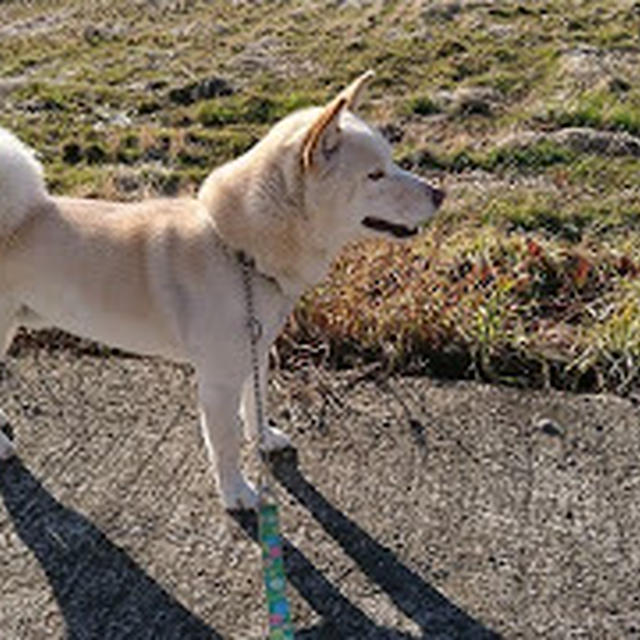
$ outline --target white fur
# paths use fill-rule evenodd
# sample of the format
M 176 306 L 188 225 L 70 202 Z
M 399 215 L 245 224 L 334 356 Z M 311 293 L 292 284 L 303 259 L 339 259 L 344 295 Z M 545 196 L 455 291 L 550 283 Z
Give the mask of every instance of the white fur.
M 7 130 L 0 128 L 0 193 L 2 197 L 0 204 L 0 237 L 7 236 L 20 224 L 31 209 L 36 205 L 46 200 L 47 196 L 42 167 L 31 150 Z
M 256 261 L 252 276 L 255 312 L 263 330 L 258 344 L 262 389 L 266 389 L 267 353 L 300 294 L 323 277 L 343 244 L 360 237 L 413 233 L 436 212 L 444 194 L 393 164 L 388 144 L 352 112 L 370 75 L 366 73 L 326 106 L 296 113 L 276 125 L 258 145 L 236 160 L 212 172 L 203 185 L 197 199 L 150 200 L 131 204 L 64 198 L 49 198 L 44 190 L 41 169 L 31 153 L 6 131 L 0 137 L 0 357 L 17 325 L 53 326 L 134 352 L 192 362 L 197 373 L 204 438 L 226 508 L 255 507 L 257 494 L 239 467 L 238 413 L 249 436 L 256 436 L 246 302 L 242 271 L 236 252 L 240 250 Z M 288 437 L 269 426 L 263 445 L 269 451 L 289 445 Z M 13 448 L 6 436 L 0 434 L 0 457 L 9 456 Z

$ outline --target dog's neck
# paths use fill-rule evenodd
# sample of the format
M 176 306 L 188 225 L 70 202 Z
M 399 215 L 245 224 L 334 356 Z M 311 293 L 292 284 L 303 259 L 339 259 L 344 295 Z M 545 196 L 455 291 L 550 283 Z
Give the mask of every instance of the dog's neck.
M 287 298 L 295 299 L 324 278 L 334 257 L 333 252 L 322 246 L 321 240 L 313 230 L 309 213 L 305 207 L 302 177 L 297 174 L 299 167 L 292 165 L 289 172 L 282 169 L 282 157 L 275 162 L 262 161 L 259 176 L 256 170 L 256 164 L 250 153 L 214 171 L 203 184 L 198 197 L 205 206 L 222 241 L 234 251 L 240 251 L 254 262 L 256 270 L 263 275 L 273 279 Z
M 231 252 L 244 272 L 248 271 L 250 274 L 276 286 L 282 294 L 283 296 L 288 297 L 280 283 L 276 278 L 258 269 L 254 258 L 242 250 L 234 250 L 229 247 L 227 247 Z

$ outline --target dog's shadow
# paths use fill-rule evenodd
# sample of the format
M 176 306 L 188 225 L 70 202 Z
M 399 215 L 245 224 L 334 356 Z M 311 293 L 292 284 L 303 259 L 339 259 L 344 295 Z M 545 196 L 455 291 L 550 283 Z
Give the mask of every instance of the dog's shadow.
M 66 625 L 66 636 L 70 640 L 122 640 L 126 638 L 180 640 L 222 640 L 222 636 L 177 601 L 86 518 L 56 500 L 18 459 L 13 459 L 0 474 L 0 492 L 18 535 L 36 556 L 48 579 Z M 272 461 L 273 472 L 281 484 L 312 514 L 315 519 L 371 580 L 382 589 L 396 606 L 418 625 L 424 638 L 494 639 L 501 637 L 464 612 L 397 559 L 393 552 L 376 541 L 326 500 L 301 474 L 294 456 Z M 296 638 L 306 640 L 335 639 L 397 639 L 414 637 L 378 625 L 346 597 L 292 544 L 284 539 L 287 574 L 290 583 L 322 618 L 320 625 L 296 632 Z M 237 521 L 255 540 L 257 528 L 255 514 L 236 514 Z
M 177 601 L 149 576 L 121 549 L 116 546 L 89 520 L 58 502 L 18 459 L 14 459 L 0 472 L 0 493 L 20 538 L 34 553 L 47 577 L 66 624 L 66 637 L 70 640 L 172 639 L 223 640 L 221 636 Z
M 315 519 L 370 580 L 378 586 L 402 612 L 417 624 L 423 638 L 455 638 L 473 640 L 499 640 L 501 636 L 467 614 L 398 560 L 393 551 L 379 543 L 337 509 L 303 477 L 299 469 L 295 454 L 273 457 L 270 462 L 275 477 L 311 514 Z M 328 581 L 294 545 L 284 539 L 283 544 L 288 581 L 323 619 L 319 626 L 296 633 L 296 639 L 319 640 L 324 638 L 395 639 L 415 637 L 389 629 L 381 628 Z M 255 515 L 244 513 L 235 515 L 241 526 L 255 539 L 258 532 Z

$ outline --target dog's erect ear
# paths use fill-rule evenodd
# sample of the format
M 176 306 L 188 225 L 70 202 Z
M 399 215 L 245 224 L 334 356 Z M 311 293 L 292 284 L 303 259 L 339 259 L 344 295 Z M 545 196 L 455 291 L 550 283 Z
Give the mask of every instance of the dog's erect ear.
M 331 155 L 339 148 L 341 135 L 339 124 L 340 116 L 347 103 L 347 98 L 341 94 L 332 101 L 322 112 L 307 132 L 302 146 L 302 164 L 305 171 L 319 162 L 330 160 Z
M 340 134 L 339 121 L 342 111 L 346 109 L 353 111 L 357 108 L 366 86 L 374 76 L 374 72 L 370 70 L 361 75 L 340 93 L 324 110 L 308 131 L 303 144 L 302 163 L 305 170 L 309 168 L 320 160 L 328 160 L 333 152 L 337 149 L 340 143 Z
M 346 108 L 354 113 L 359 105 L 364 94 L 364 90 L 376 73 L 370 70 L 360 76 L 341 92 L 339 97 L 345 97 L 347 101 Z

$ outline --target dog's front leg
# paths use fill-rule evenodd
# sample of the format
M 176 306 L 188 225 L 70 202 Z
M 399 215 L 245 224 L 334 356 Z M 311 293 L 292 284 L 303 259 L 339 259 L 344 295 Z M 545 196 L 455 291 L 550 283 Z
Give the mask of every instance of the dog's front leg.
M 223 503 L 227 510 L 252 509 L 257 508 L 258 498 L 255 487 L 246 480 L 240 468 L 240 427 L 237 422 L 237 410 L 239 398 L 239 390 L 228 385 L 210 384 L 201 379 L 200 384 L 201 424 L 203 435 L 210 459 L 215 469 Z
M 253 375 L 250 375 L 244 382 L 242 390 L 242 397 L 240 407 L 240 416 L 244 426 L 245 432 L 245 436 L 249 439 L 258 439 L 259 435 L 258 433 L 257 418 L 255 402 L 255 392 Z M 262 449 L 265 453 L 269 453 L 289 448 L 292 446 L 290 439 L 286 434 L 269 424 L 265 414 L 264 435 L 264 439 L 260 444 Z M 265 401 L 267 390 L 268 357 L 265 357 L 262 361 L 260 367 L 260 388 L 265 405 Z

